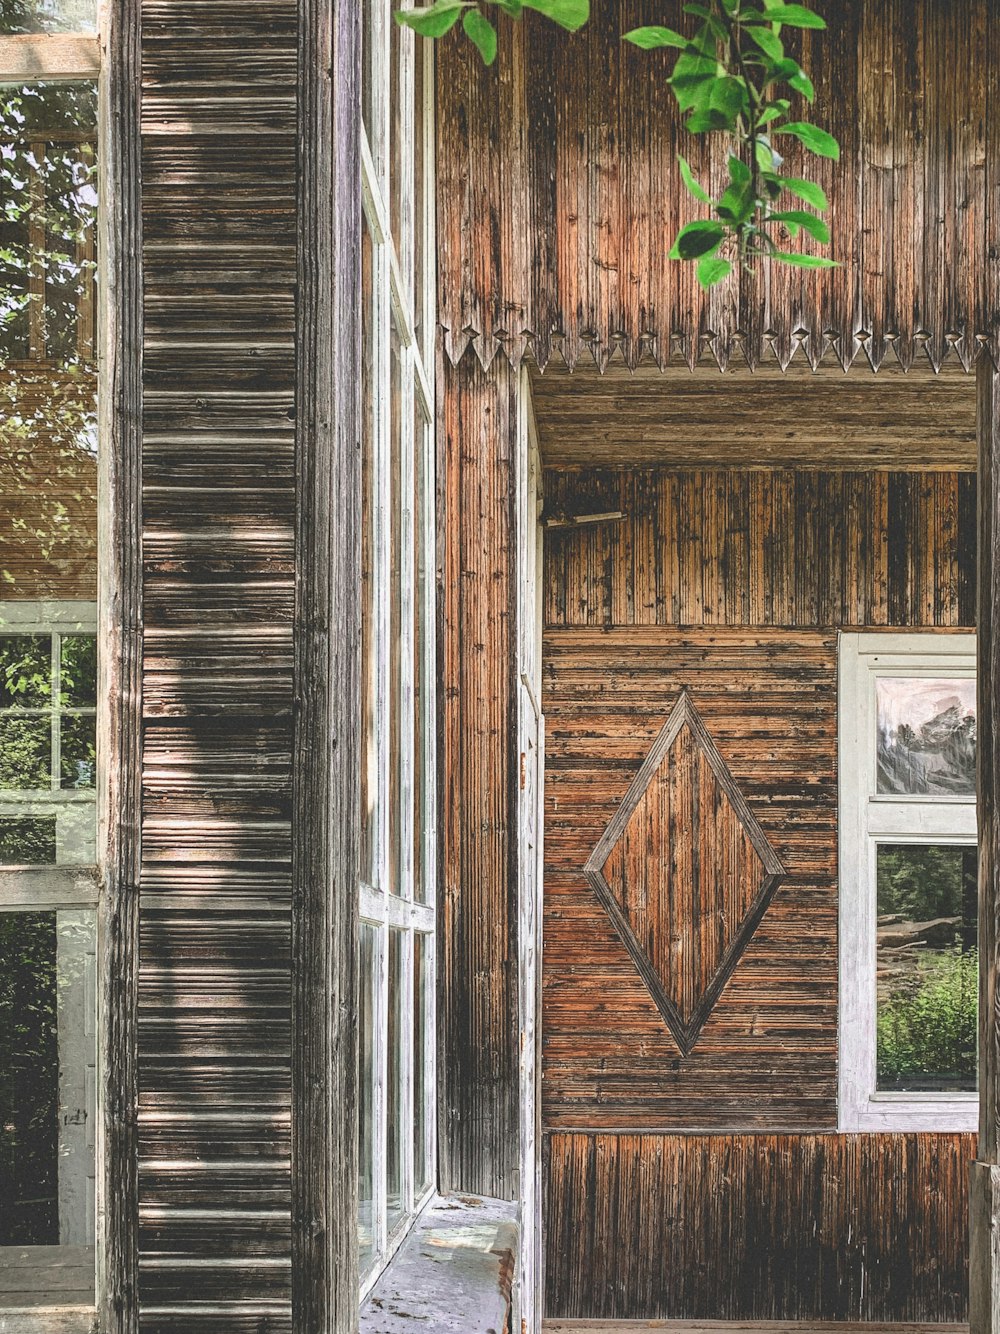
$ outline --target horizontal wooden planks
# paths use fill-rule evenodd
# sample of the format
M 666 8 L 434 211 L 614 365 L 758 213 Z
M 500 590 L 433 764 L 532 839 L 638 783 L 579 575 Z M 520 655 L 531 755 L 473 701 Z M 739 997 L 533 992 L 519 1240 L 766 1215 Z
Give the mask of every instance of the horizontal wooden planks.
M 961 1321 L 966 1319 L 968 1164 L 976 1149 L 972 1135 L 780 1136 L 553 1135 L 546 1142 L 546 1216 L 548 1220 L 547 1314 L 569 1321 L 577 1315 L 616 1321 L 634 1317 L 692 1320 L 889 1321 Z
M 909 626 L 952 628 L 974 624 L 976 544 L 974 474 L 719 470 L 678 472 L 648 468 L 565 472 L 550 469 L 545 476 L 546 512 L 554 517 L 620 512 L 623 520 L 551 529 L 546 535 L 545 622 L 552 627 L 647 625 L 681 626 Z
M 836 638 L 827 632 L 721 631 L 694 636 L 682 631 L 625 629 L 613 631 L 550 630 L 545 634 L 543 700 L 546 723 L 545 959 L 543 993 L 543 1120 L 547 1128 L 831 1128 L 836 1122 Z M 787 873 L 689 1056 L 682 1056 L 628 953 L 582 871 L 683 689 L 687 690 L 711 737 Z
M 487 72 L 457 30 L 440 44 L 438 87 L 439 307 L 448 353 L 456 359 L 471 345 L 485 364 L 502 347 L 517 361 L 527 346 L 538 362 L 620 359 L 630 366 L 644 356 L 663 362 L 787 361 L 883 364 L 885 360 L 970 363 L 982 350 L 977 335 L 996 346 L 998 305 L 990 264 L 1000 222 L 986 207 L 996 190 L 996 117 L 990 114 L 1000 66 L 992 56 L 993 0 L 972 0 L 956 9 L 933 0 L 856 0 L 827 7 L 828 33 L 804 33 L 797 43 L 817 85 L 814 119 L 839 137 L 840 162 L 808 162 L 799 146 L 782 142 L 791 175 L 813 175 L 831 197 L 832 255 L 840 267 L 823 273 L 774 265 L 705 294 L 696 284 L 693 267 L 668 260 L 669 247 L 680 225 L 705 214 L 680 183 L 675 154 L 685 153 L 705 186 L 721 190 L 728 143 L 706 145 L 685 132 L 666 81 L 671 52 L 640 52 L 619 39 L 644 21 L 692 30 L 680 0 L 658 5 L 621 0 L 595 11 L 586 29 L 570 36 L 533 14 L 503 30 L 498 61 Z
M 721 467 L 767 469 L 798 466 L 826 469 L 976 470 L 975 381 L 956 362 L 937 374 L 916 366 L 906 374 L 888 365 L 877 377 L 857 367 L 847 376 L 839 367 L 822 365 L 815 371 L 794 362 L 785 373 L 776 367 L 730 367 L 724 375 L 707 366 L 692 373 L 682 366 L 626 368 L 616 363 L 600 375 L 594 367 L 570 371 L 557 363 L 531 375 L 532 401 L 543 459 L 548 467 Z
M 295 414 L 297 9 L 294 0 L 270 0 L 262 5 L 144 0 L 142 63 L 144 344 L 143 351 L 143 586 L 144 634 L 143 837 L 138 1014 L 140 1243 L 140 1326 L 145 1332 L 290 1329 L 290 981 L 292 638 L 295 586 Z

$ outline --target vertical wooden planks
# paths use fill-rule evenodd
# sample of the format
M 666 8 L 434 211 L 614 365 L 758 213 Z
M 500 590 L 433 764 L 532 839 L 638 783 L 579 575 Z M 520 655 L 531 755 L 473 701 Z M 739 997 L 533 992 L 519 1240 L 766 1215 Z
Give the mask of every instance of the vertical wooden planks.
M 544 591 L 548 625 L 566 627 L 606 625 L 829 627 L 897 625 L 946 628 L 973 625 L 975 572 L 975 474 L 708 470 L 676 472 L 650 468 L 546 474 L 546 495 L 553 514 L 623 509 L 624 522 L 552 529 L 548 543 Z
M 551 1134 L 547 1146 L 546 1211 L 550 1229 L 547 1275 L 547 1311 L 554 1318 L 763 1321 L 961 1321 L 966 1317 L 967 1194 L 964 1178 L 974 1139 L 967 1135 L 828 1136 L 772 1134 L 715 1136 L 635 1134 Z M 924 1184 L 932 1174 L 937 1186 L 930 1192 Z
M 719 185 L 724 171 L 723 145 L 708 146 L 686 134 L 662 76 L 667 64 L 662 51 L 644 54 L 621 48 L 620 34 L 644 19 L 633 5 L 609 5 L 572 38 L 527 16 L 499 57 L 524 65 L 525 79 L 508 90 L 505 72 L 483 71 L 457 34 L 440 44 L 440 289 L 449 356 L 460 356 L 470 336 L 481 344 L 485 363 L 516 311 L 543 367 L 555 346 L 571 366 L 588 350 L 602 369 L 620 347 L 630 367 L 644 350 L 693 365 L 708 352 L 722 367 L 739 357 L 754 366 L 771 357 L 785 367 L 801 347 L 813 368 L 826 356 L 848 366 L 862 350 L 875 368 L 889 356 L 907 366 L 926 354 L 935 368 L 956 352 L 966 366 L 978 353 L 977 334 L 995 338 L 997 304 L 988 270 L 993 220 L 984 210 L 997 191 L 988 143 L 1000 69 L 990 0 L 970 0 L 959 15 L 932 0 L 913 5 L 853 0 L 828 11 L 829 32 L 795 35 L 818 88 L 815 118 L 842 141 L 842 161 L 808 164 L 831 198 L 832 253 L 841 267 L 818 273 L 770 266 L 705 295 L 696 284 L 692 267 L 665 258 L 677 226 L 702 212 L 679 183 L 675 152 L 683 151 L 705 185 Z M 683 28 L 689 21 L 677 0 L 644 18 Z M 527 232 L 503 226 L 504 217 L 526 218 Z M 527 128 L 523 140 L 509 129 L 512 114 Z M 793 163 L 802 154 L 782 141 Z
M 438 517 L 442 541 L 440 675 L 443 685 L 441 708 L 441 897 L 439 905 L 440 1180 L 442 1189 L 514 1198 L 518 1160 L 517 851 L 509 821 L 517 808 L 515 584 L 513 488 L 517 403 L 516 374 L 498 357 L 488 373 L 468 362 L 455 369 L 444 362 L 439 369 L 443 493 Z
M 140 85 L 141 69 L 141 12 L 135 0 L 109 8 L 103 60 L 107 71 L 102 92 L 99 139 L 103 198 L 116 200 L 117 208 L 101 210 L 104 229 L 100 238 L 107 289 L 102 337 L 105 379 L 100 402 L 102 445 L 99 460 L 99 594 L 103 651 L 100 657 L 100 736 L 107 785 L 101 796 L 100 825 L 101 862 L 105 869 L 100 970 L 103 1116 L 98 1132 L 103 1152 L 103 1263 L 99 1272 L 98 1302 L 102 1327 L 110 1334 L 136 1334 L 138 1327 L 138 1245 L 139 1229 L 137 1024 L 138 1020 L 139 888 L 141 848 L 142 624 L 141 512 L 142 504 L 142 329 Z
M 361 744 L 361 463 L 360 338 L 361 212 L 359 206 L 360 149 L 357 105 L 360 82 L 361 29 L 359 8 L 347 2 L 328 5 L 302 0 L 299 7 L 299 141 L 296 438 L 296 503 L 295 714 L 292 803 L 292 1083 L 291 1087 L 292 1327 L 300 1334 L 348 1334 L 356 1327 L 358 1302 L 357 966 Z

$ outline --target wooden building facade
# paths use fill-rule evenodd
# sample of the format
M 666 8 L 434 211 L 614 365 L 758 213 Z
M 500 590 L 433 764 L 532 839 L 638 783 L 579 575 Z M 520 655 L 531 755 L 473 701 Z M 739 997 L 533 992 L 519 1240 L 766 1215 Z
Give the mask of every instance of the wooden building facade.
M 90 913 L 99 950 L 95 1105 L 91 1220 L 62 1291 L 23 1299 L 25 1231 L 0 1238 L 0 1328 L 134 1334 L 351 1334 L 365 1296 L 432 1192 L 515 1203 L 521 1253 L 497 1261 L 524 1334 L 548 1317 L 949 1322 L 972 1318 L 976 1334 L 1000 1328 L 1000 1270 L 989 1241 L 1000 1217 L 997 813 L 1000 554 L 1000 13 L 996 0 L 843 0 L 825 33 L 802 36 L 822 118 L 844 147 L 824 169 L 839 268 L 819 274 L 764 268 L 705 295 L 666 249 L 694 208 L 675 172 L 679 148 L 712 180 L 723 167 L 683 135 L 658 57 L 623 46 L 620 34 L 642 22 L 685 22 L 678 1 L 612 0 L 572 37 L 530 14 L 505 26 L 491 70 L 453 33 L 426 59 L 391 40 L 391 6 L 307 0 L 117 0 L 96 33 L 45 28 L 47 6 L 19 0 L 0 26 L 0 75 L 6 87 L 99 80 L 101 448 L 54 468 L 23 407 L 4 418 L 0 488 L 28 517 L 0 534 L 0 640 L 38 638 L 11 604 L 100 601 L 99 619 L 47 630 L 101 645 L 94 705 L 73 699 L 55 647 L 46 726 L 61 746 L 63 713 L 97 718 L 98 768 L 74 770 L 98 829 L 96 859 L 0 857 L 0 915 Z M 868 841 L 979 847 L 980 1135 L 967 1089 L 955 1122 L 852 1119 L 845 1084 L 845 654 L 860 672 L 885 643 L 897 675 L 978 683 L 978 841 L 973 793 L 956 791 L 954 830 L 885 827 Z M 0 347 L 3 388 L 58 358 Z M 30 263 L 24 309 L 50 300 Z M 30 479 L 55 473 L 43 505 Z M 76 359 L 94 376 L 93 342 Z

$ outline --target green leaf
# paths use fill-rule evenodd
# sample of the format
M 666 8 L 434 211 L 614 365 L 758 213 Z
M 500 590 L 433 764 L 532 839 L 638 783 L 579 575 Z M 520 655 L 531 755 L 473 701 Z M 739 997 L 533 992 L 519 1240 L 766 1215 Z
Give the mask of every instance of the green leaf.
M 757 45 L 772 61 L 779 62 L 784 59 L 784 46 L 779 36 L 770 27 L 748 26 L 747 30 L 748 34 Z
M 668 82 L 673 90 L 680 110 L 684 112 L 707 101 L 707 86 L 715 79 L 718 67 L 716 59 L 700 54 L 685 52 L 676 61 L 673 74 Z
M 494 62 L 497 52 L 497 34 L 493 26 L 481 13 L 478 9 L 469 9 L 463 17 L 463 27 L 466 34 L 479 51 L 485 65 L 489 66 Z
M 725 236 L 725 230 L 721 223 L 704 220 L 700 220 L 688 224 L 679 231 L 669 254 L 670 258 L 687 260 L 698 258 L 714 252 L 722 242 Z
M 733 118 L 718 110 L 711 108 L 693 110 L 686 123 L 686 127 L 691 134 L 701 134 L 724 130 L 732 130 L 734 122 Z
M 825 222 L 813 214 L 802 210 L 790 210 L 772 213 L 768 215 L 768 221 L 779 221 L 802 228 L 817 240 L 824 244 L 828 244 L 830 240 L 830 233 L 829 228 Z
M 815 269 L 839 267 L 837 262 L 825 257 L 796 253 L 773 251 L 769 257 L 775 260 L 792 266 Z
M 691 195 L 702 203 L 707 203 L 711 202 L 709 194 L 701 186 L 694 177 L 690 165 L 682 155 L 678 154 L 678 161 L 683 182 Z
M 541 13 L 566 30 L 574 33 L 588 21 L 590 14 L 590 0 L 523 0 L 524 6 Z
M 815 88 L 810 78 L 803 71 L 788 80 L 790 86 L 805 97 L 808 102 L 812 103 L 815 98 Z
M 749 105 L 746 88 L 742 80 L 731 76 L 727 76 L 716 79 L 710 91 L 710 99 L 709 104 L 711 108 L 724 114 L 728 119 L 733 120 Z
M 732 272 L 733 266 L 730 261 L 719 257 L 708 256 L 701 259 L 697 267 L 697 280 L 703 288 L 707 289 L 724 280 Z
M 765 1 L 765 15 L 769 21 L 799 28 L 825 29 L 827 25 L 822 17 L 801 4 L 768 3 Z
M 754 198 L 752 189 L 749 181 L 733 185 L 725 191 L 718 202 L 716 209 L 718 215 L 730 223 L 738 225 L 748 220 L 754 209 Z
M 470 0 L 438 0 L 429 7 L 395 11 L 395 18 L 398 23 L 409 27 L 422 36 L 430 38 L 437 38 L 446 34 L 456 23 L 463 10 L 469 7 Z
M 734 184 L 741 185 L 749 184 L 752 174 L 750 168 L 739 158 L 734 155 L 730 155 L 728 159 L 728 166 L 730 179 Z
M 791 134 L 800 140 L 810 151 L 819 156 L 839 160 L 840 150 L 837 140 L 826 131 L 808 122 L 790 122 L 773 131 L 779 134 Z
M 667 47 L 678 48 L 683 50 L 687 48 L 688 42 L 684 36 L 672 29 L 661 26 L 654 25 L 631 30 L 623 36 L 623 40 L 627 41 L 644 50 L 649 50 Z
M 500 8 L 511 17 L 517 20 L 521 18 L 523 7 L 523 0 L 496 0 Z
M 829 205 L 825 191 L 817 184 L 807 180 L 796 178 L 790 178 L 783 181 L 784 188 L 794 195 L 813 207 L 820 210 L 826 210 Z
M 781 117 L 787 111 L 787 102 L 784 107 L 776 103 L 768 105 L 758 119 L 758 126 L 763 126 L 768 124 Z

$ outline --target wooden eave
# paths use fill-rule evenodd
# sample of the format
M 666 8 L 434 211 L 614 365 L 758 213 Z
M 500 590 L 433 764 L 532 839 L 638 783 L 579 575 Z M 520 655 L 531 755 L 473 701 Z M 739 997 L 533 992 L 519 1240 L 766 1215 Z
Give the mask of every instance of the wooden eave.
M 580 34 L 563 34 L 535 14 L 502 26 L 500 56 L 489 71 L 457 32 L 439 43 L 437 128 L 439 313 L 446 355 L 456 363 L 469 351 L 486 367 L 501 350 L 511 362 L 647 366 L 833 366 L 970 367 L 986 352 L 997 362 L 1000 340 L 1000 213 L 1000 17 L 995 0 L 943 5 L 936 0 L 847 0 L 826 7 L 830 32 L 801 36 L 801 55 L 818 88 L 813 117 L 842 143 L 840 162 L 805 162 L 797 146 L 787 149 L 789 170 L 817 178 L 831 198 L 832 255 L 841 267 L 822 273 L 773 265 L 703 293 L 690 266 L 668 260 L 667 250 L 679 226 L 704 212 L 681 186 L 675 156 L 682 151 L 706 184 L 721 180 L 724 144 L 705 146 L 682 128 L 666 80 L 668 57 L 623 45 L 620 35 L 640 21 L 655 21 L 630 0 L 609 0 Z M 683 27 L 682 0 L 667 0 L 654 20 Z

